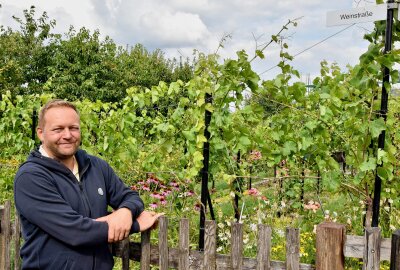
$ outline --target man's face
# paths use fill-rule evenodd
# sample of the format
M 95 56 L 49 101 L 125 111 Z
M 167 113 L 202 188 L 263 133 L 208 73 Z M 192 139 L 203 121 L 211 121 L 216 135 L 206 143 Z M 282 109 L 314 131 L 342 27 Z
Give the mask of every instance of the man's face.
M 80 120 L 78 115 L 72 108 L 64 107 L 55 107 L 48 109 L 44 116 L 44 122 L 43 126 L 37 129 L 37 133 L 44 149 L 49 155 L 51 157 L 60 160 L 67 160 L 73 157 L 78 149 L 81 140 L 80 129 Z

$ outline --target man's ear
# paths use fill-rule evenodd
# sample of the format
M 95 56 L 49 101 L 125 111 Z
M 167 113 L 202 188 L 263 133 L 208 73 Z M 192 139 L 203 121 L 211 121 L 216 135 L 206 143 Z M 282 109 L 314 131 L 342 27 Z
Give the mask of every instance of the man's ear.
M 36 132 L 38 137 L 41 142 L 44 140 L 42 140 L 43 136 L 43 132 L 42 128 L 38 127 L 37 126 Z

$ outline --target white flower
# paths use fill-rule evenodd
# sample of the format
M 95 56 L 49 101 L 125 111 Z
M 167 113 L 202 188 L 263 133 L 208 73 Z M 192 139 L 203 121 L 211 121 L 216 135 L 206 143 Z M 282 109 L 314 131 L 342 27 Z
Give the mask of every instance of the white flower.
M 282 237 L 284 236 L 284 231 L 281 229 L 279 229 L 276 231 L 279 236 Z

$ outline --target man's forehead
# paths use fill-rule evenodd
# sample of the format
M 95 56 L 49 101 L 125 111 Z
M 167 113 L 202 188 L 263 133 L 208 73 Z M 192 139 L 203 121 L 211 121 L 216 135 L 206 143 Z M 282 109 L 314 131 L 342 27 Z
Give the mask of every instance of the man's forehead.
M 45 123 L 46 122 L 50 120 L 59 121 L 65 121 L 69 120 L 69 119 L 65 117 L 69 114 L 71 115 L 72 113 L 75 117 L 76 115 L 76 120 L 79 124 L 80 119 L 79 115 L 74 109 L 67 107 L 55 107 L 47 110 L 44 116 Z

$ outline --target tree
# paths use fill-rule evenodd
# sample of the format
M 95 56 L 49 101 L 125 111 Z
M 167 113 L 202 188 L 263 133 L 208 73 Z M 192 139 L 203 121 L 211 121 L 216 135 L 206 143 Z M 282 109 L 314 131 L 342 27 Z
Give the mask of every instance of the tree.
M 24 10 L 24 18 L 13 17 L 19 24 L 21 28 L 17 31 L 0 25 L 0 83 L 2 94 L 9 89 L 14 95 L 50 92 L 58 97 L 72 100 L 86 98 L 93 101 L 98 100 L 109 102 L 116 102 L 126 96 L 126 89 L 132 86 L 143 88 L 150 88 L 162 81 L 169 83 L 179 79 L 187 81 L 193 76 L 192 68 L 188 60 L 185 62 L 166 59 L 163 52 L 158 49 L 150 53 L 142 44 L 137 44 L 130 49 L 119 46 L 108 36 L 102 39 L 99 30 L 92 32 L 84 27 L 77 31 L 71 26 L 68 32 L 63 35 L 51 33 L 56 21 L 49 19 L 45 11 L 39 18 L 35 18 L 35 7 L 31 6 L 29 10 Z

